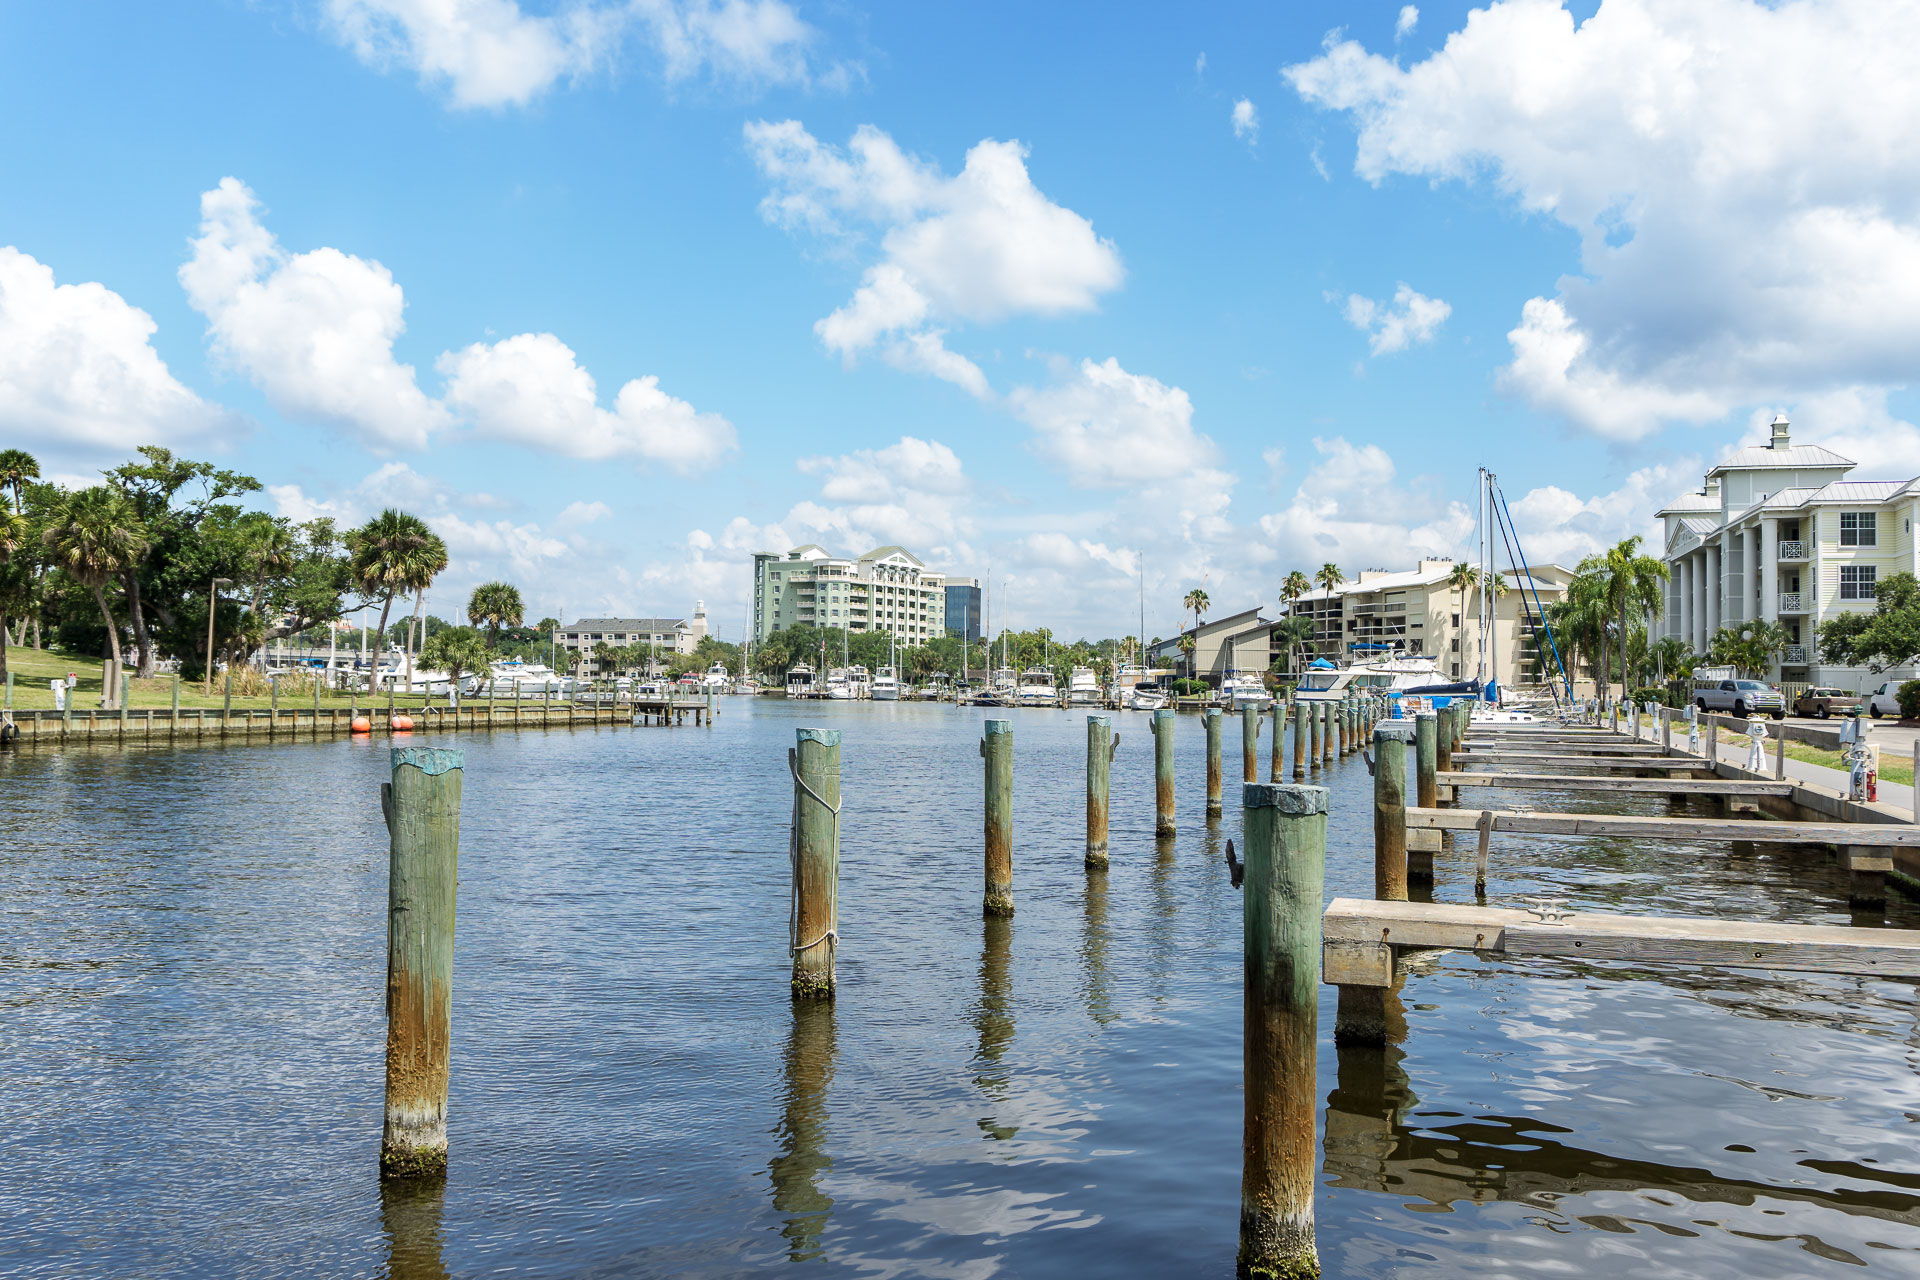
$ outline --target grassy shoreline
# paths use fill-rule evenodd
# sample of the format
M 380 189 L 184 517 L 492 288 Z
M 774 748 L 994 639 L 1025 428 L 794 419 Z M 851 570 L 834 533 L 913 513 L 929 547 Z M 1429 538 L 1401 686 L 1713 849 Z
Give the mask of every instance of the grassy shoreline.
M 102 660 L 56 650 L 35 650 L 9 645 L 7 653 L 8 669 L 12 677 L 12 709 L 25 711 L 54 709 L 54 697 L 48 681 L 73 673 L 78 680 L 69 697 L 75 712 L 99 708 L 102 688 Z M 175 677 L 167 675 L 149 679 L 132 679 L 128 707 L 135 709 L 171 707 Z M 219 708 L 224 705 L 223 678 L 216 675 L 211 696 L 203 695 L 200 682 L 179 681 L 179 705 L 183 708 Z M 323 689 L 320 694 L 321 708 L 386 705 L 386 695 Z M 273 705 L 270 695 L 246 696 L 235 695 L 232 700 L 233 709 L 267 709 Z M 311 690 L 282 696 L 281 709 L 309 708 L 314 704 Z M 411 695 L 395 694 L 394 707 L 414 709 L 428 704 L 424 691 Z

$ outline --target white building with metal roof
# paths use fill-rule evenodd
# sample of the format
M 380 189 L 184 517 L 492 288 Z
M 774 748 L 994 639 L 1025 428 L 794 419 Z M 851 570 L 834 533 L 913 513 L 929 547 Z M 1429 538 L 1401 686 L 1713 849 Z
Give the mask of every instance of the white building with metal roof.
M 1719 628 L 1754 621 L 1777 622 L 1790 640 L 1771 672 L 1777 679 L 1859 687 L 1878 678 L 1863 669 L 1821 664 L 1817 649 L 1818 630 L 1827 617 L 1874 608 L 1877 582 L 1892 572 L 1920 572 L 1912 526 L 1920 512 L 1920 479 L 1872 481 L 1846 479 L 1856 463 L 1823 447 L 1791 444 L 1789 422 L 1782 414 L 1774 419 L 1770 444 L 1739 449 L 1707 473 L 1701 490 L 1681 496 L 1656 513 L 1666 523 L 1664 557 L 1671 575 L 1665 592 L 1664 633 L 1705 654 Z

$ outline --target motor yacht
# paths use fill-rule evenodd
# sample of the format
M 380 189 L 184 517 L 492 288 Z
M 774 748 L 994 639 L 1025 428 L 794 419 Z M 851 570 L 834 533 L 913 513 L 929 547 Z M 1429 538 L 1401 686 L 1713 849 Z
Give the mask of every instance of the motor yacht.
M 1016 689 L 1016 704 L 1020 706 L 1040 706 L 1053 707 L 1059 705 L 1059 695 L 1053 672 L 1043 667 L 1032 667 L 1020 672 Z
M 890 666 L 883 666 L 877 670 L 869 687 L 869 697 L 876 701 L 897 701 L 901 699 L 902 687 L 894 668 Z
M 1067 695 L 1069 704 L 1073 706 L 1100 706 L 1104 700 L 1103 694 L 1094 671 L 1088 667 L 1074 667 L 1070 674 Z
M 1272 705 L 1272 697 L 1259 676 L 1230 674 L 1223 679 L 1219 693 L 1221 704 L 1232 711 L 1249 705 L 1264 710 Z
M 814 698 L 820 696 L 816 686 L 815 673 L 808 663 L 800 662 L 789 669 L 786 680 L 786 692 L 788 697 L 799 699 Z

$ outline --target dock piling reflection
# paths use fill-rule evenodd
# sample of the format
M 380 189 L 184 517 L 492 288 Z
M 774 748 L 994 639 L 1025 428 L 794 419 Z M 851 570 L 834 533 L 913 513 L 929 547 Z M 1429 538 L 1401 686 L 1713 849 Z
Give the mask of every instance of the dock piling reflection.
M 799 1262 L 820 1257 L 822 1251 L 820 1242 L 835 1202 L 819 1185 L 821 1177 L 833 1167 L 827 1150 L 827 1095 L 835 1070 L 837 1035 L 834 1005 L 829 1001 L 796 1001 L 792 1007 L 793 1018 L 784 1066 L 786 1093 L 779 1134 L 779 1151 L 769 1164 L 773 1204 L 783 1219 L 781 1231 L 788 1243 L 789 1260 Z

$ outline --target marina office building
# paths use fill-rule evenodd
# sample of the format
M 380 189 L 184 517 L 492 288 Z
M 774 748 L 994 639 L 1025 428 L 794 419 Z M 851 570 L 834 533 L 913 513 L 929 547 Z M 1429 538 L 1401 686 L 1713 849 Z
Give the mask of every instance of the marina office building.
M 1869 687 L 1884 677 L 1863 669 L 1821 664 L 1816 647 L 1822 622 L 1841 613 L 1872 611 L 1878 582 L 1892 572 L 1920 572 L 1913 527 L 1920 510 L 1920 480 L 1847 480 L 1856 463 L 1820 446 L 1791 444 L 1788 419 L 1776 416 L 1768 445 L 1740 449 L 1708 472 L 1701 490 L 1681 496 L 1657 513 L 1665 522 L 1665 558 L 1670 574 L 1664 598 L 1663 631 L 1704 655 L 1718 629 L 1754 621 L 1779 623 L 1789 640 L 1768 674 L 1783 681 Z M 1912 678 L 1913 666 L 1884 673 L 1894 678 Z
M 946 634 L 948 613 L 947 577 L 931 571 L 916 557 L 899 546 L 881 546 L 855 559 L 837 558 L 816 544 L 806 544 L 784 553 L 755 553 L 751 633 L 758 643 L 780 630 L 801 625 L 844 629 L 851 633 L 891 633 L 904 646 L 920 645 Z
M 1479 667 L 1479 596 L 1449 584 L 1455 561 L 1425 558 L 1412 571 L 1362 570 L 1358 581 L 1309 591 L 1291 603 L 1290 613 L 1314 620 L 1312 656 L 1338 661 L 1382 654 L 1433 655 L 1440 673 L 1448 679 L 1474 679 Z M 1506 590 L 1492 601 L 1494 679 L 1503 685 L 1538 683 L 1552 678 L 1552 658 L 1542 671 L 1536 660 L 1542 634 L 1538 610 L 1564 598 L 1573 573 L 1554 563 L 1528 566 L 1518 577 L 1510 570 L 1501 576 Z M 1575 671 L 1577 682 L 1591 673 Z
M 590 655 L 582 667 L 588 675 L 607 675 L 590 656 L 596 646 L 621 647 L 646 644 L 655 655 L 646 674 L 657 675 L 675 655 L 691 654 L 709 630 L 703 602 L 697 602 L 692 618 L 584 618 L 564 627 L 557 633 L 560 645 L 569 650 L 583 651 Z

